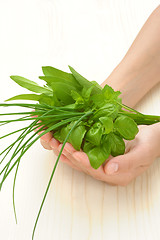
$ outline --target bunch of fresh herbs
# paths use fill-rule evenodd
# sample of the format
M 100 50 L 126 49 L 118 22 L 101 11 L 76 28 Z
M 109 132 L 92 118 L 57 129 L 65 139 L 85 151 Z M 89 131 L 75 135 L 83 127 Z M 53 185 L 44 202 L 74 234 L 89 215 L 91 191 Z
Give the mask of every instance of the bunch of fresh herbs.
M 138 125 L 143 124 L 153 124 L 160 121 L 160 116 L 145 115 L 123 104 L 122 99 L 118 96 L 122 93 L 119 91 L 114 91 L 111 87 L 107 85 L 103 88 L 95 81 L 89 81 L 78 73 L 71 67 L 69 66 L 71 73 L 67 73 L 52 67 L 42 67 L 44 76 L 38 77 L 45 82 L 45 86 L 40 86 L 36 83 L 20 76 L 11 76 L 11 79 L 24 88 L 28 89 L 33 94 L 26 94 L 18 95 L 5 101 L 29 100 L 39 102 L 37 103 L 1 103 L 0 107 L 17 107 L 29 109 L 21 112 L 11 113 L 1 113 L 0 116 L 19 116 L 18 118 L 0 121 L 1 126 L 9 123 L 25 121 L 31 122 L 27 126 L 0 137 L 0 139 L 4 138 L 13 134 L 20 133 L 17 139 L 0 153 L 2 157 L 1 163 L 6 162 L 0 173 L 2 177 L 0 188 L 11 171 L 15 168 L 15 175 L 13 185 L 13 204 L 16 221 L 17 221 L 15 208 L 14 193 L 16 178 L 20 162 L 22 157 L 25 153 L 40 137 L 49 132 L 53 132 L 53 137 L 60 141 L 63 145 L 57 159 L 41 204 L 35 224 L 32 237 L 33 238 L 39 217 L 54 174 L 56 168 L 66 142 L 71 143 L 76 150 L 82 149 L 88 156 L 91 166 L 96 169 L 102 165 L 107 160 L 110 155 L 115 156 L 120 155 L 125 153 L 125 144 L 124 139 L 129 140 L 133 140 L 138 132 Z M 7 157 L 12 150 L 12 156 L 7 160 Z

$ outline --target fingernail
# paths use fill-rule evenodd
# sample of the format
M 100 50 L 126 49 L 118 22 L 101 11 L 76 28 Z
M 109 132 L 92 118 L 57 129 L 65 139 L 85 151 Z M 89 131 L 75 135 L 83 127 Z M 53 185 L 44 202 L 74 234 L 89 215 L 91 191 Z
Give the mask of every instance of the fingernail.
M 111 175 L 118 171 L 118 164 L 116 163 L 112 163 L 108 165 L 107 170 L 107 174 Z

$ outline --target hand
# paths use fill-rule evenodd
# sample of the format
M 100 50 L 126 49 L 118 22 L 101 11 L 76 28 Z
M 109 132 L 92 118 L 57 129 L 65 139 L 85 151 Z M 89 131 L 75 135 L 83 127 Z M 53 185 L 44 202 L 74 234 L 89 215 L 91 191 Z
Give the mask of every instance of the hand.
M 120 185 L 124 186 L 131 182 L 135 178 L 146 170 L 159 155 L 160 157 L 160 123 L 158 123 L 148 126 L 139 126 L 139 132 L 134 140 L 130 141 L 126 141 L 126 149 L 125 154 L 115 157 L 110 156 L 109 160 L 101 166 L 96 170 L 91 167 L 88 157 L 83 151 L 76 151 L 70 143 L 66 143 L 63 151 L 60 160 L 75 169 L 83 172 L 97 179 L 113 185 Z M 50 150 L 52 149 L 57 156 L 58 156 L 60 150 L 62 146 L 56 139 L 52 138 L 52 134 L 48 133 L 41 138 L 41 143 L 43 147 Z

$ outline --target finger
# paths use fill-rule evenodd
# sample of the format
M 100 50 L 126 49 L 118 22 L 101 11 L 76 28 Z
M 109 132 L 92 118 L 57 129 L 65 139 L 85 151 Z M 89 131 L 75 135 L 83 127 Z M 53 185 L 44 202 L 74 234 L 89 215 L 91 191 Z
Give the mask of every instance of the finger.
M 120 155 L 111 159 L 112 160 L 108 161 L 104 167 L 104 170 L 106 174 L 111 175 L 116 174 L 120 174 L 121 172 L 125 172 L 130 171 L 133 169 L 135 169 L 140 166 L 146 165 L 147 160 L 143 161 L 145 160 L 143 159 L 148 156 L 146 156 L 144 157 L 145 149 L 144 150 L 142 146 L 136 147 L 135 147 L 125 154 L 124 155 Z
M 76 170 L 81 171 L 81 169 L 76 166 L 63 154 L 61 154 L 60 160 L 65 163 L 71 167 Z M 56 149 L 57 150 L 53 150 L 54 153 L 57 157 L 59 155 L 59 151 Z
M 73 156 L 73 153 L 76 152 L 76 151 L 70 143 L 66 143 L 64 148 L 62 152 L 68 159 L 70 161 L 73 163 L 74 163 L 75 166 L 75 160 Z M 59 152 L 61 150 L 62 144 L 60 144 L 58 148 Z
M 48 143 L 45 141 L 41 139 L 40 138 L 40 142 L 43 147 L 48 150 L 52 150 L 52 149 L 49 144 L 50 143 Z
M 126 186 L 132 182 L 135 178 L 139 176 L 146 171 L 148 167 L 140 167 L 136 169 L 132 169 L 132 170 L 127 172 L 121 173 L 118 175 L 116 175 L 112 176 L 112 180 L 110 177 L 109 181 L 110 185 L 112 183 L 116 185 L 122 186 Z
M 87 174 L 88 174 L 93 177 L 97 179 L 102 180 L 102 175 L 105 176 L 103 170 L 102 166 L 98 169 L 96 169 L 96 170 L 91 167 L 87 154 L 85 154 L 82 150 L 78 151 L 75 150 L 71 144 L 67 143 L 66 144 L 66 148 L 64 148 L 62 152 L 68 159 L 72 164 L 80 169 Z M 60 144 L 58 148 L 60 152 L 60 150 L 62 146 L 62 144 Z M 70 150 L 70 152 L 67 151 Z
M 68 146 L 66 146 L 70 144 L 68 143 L 66 143 L 64 148 L 63 149 L 62 154 L 66 156 L 70 162 L 71 161 L 74 162 L 73 153 L 74 152 L 76 151 L 72 146 L 71 144 L 71 148 L 69 152 L 66 150 L 68 150 Z M 59 144 L 58 148 L 57 148 L 59 152 L 60 152 L 63 145 L 64 144 Z
M 75 164 L 79 166 L 84 172 L 88 174 L 94 178 L 98 179 L 99 180 L 104 181 L 105 176 L 102 164 L 98 169 L 94 169 L 91 165 L 88 157 L 87 154 L 81 151 L 77 151 L 73 153 L 73 156 Z
M 40 142 L 43 147 L 48 150 L 52 150 L 52 148 L 49 143 L 52 138 L 52 136 L 51 132 L 49 132 L 47 133 L 40 138 Z
M 45 134 L 41 137 L 42 140 L 48 143 L 49 143 L 49 142 L 52 138 L 53 136 L 51 132 L 49 132 Z M 41 132 L 39 132 L 41 133 L 45 132 L 43 131 Z M 38 134 L 39 134 L 39 133 L 38 133 Z
M 86 168 L 87 168 L 91 167 L 88 157 L 85 153 L 80 151 L 76 151 L 72 146 L 72 144 L 70 147 L 69 143 L 67 144 L 66 142 L 66 148 L 63 149 L 62 153 L 77 166 L 77 164 L 80 168 L 80 165 Z M 59 152 L 61 150 L 62 146 L 62 144 L 60 144 L 58 148 Z
M 57 149 L 59 147 L 60 143 L 59 141 L 52 137 L 49 143 L 52 149 Z
M 73 146 L 69 143 L 67 142 L 65 145 L 64 149 L 70 154 L 72 155 L 75 151 L 76 153 L 76 151 Z

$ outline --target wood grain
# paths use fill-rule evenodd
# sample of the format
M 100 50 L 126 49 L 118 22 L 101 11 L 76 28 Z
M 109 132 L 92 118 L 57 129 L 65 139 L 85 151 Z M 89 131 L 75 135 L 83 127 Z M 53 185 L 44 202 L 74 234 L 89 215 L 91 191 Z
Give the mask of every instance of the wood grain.
M 156 0 L 135 1 L 117 0 L 83 0 L 79 1 L 73 0 L 20 0 L 8 0 L 0 2 L 0 58 L 1 74 L 0 103 L 13 95 L 22 93 L 20 88 L 10 81 L 9 75 L 14 74 L 25 76 L 31 79 L 36 79 L 41 73 L 40 66 L 49 65 L 68 70 L 67 65 L 71 65 L 89 79 L 98 81 L 100 83 L 108 76 L 124 55 L 140 29 L 149 15 L 160 3 Z M 119 240 L 123 239 L 138 240 L 160 240 L 160 234 L 159 222 L 160 218 L 160 159 L 157 159 L 147 172 L 137 178 L 126 187 L 118 187 L 109 185 L 91 178 L 91 177 L 73 170 L 61 162 L 57 169 L 38 224 L 34 240 Z M 12 190 L 13 174 L 8 178 L 0 194 L 0 240 L 26 240 L 31 239 L 32 230 L 37 213 L 56 158 L 52 152 L 48 152 L 41 148 L 40 143 L 36 143 L 24 157 L 21 164 L 17 178 L 16 193 L 16 204 L 18 219 L 18 225 L 15 224 L 12 206 Z M 160 114 L 160 84 L 149 92 L 137 107 L 139 111 L 150 114 Z M 0 150 L 4 147 L 7 141 L 1 141 Z M 12 126 L 0 132 L 12 130 Z

